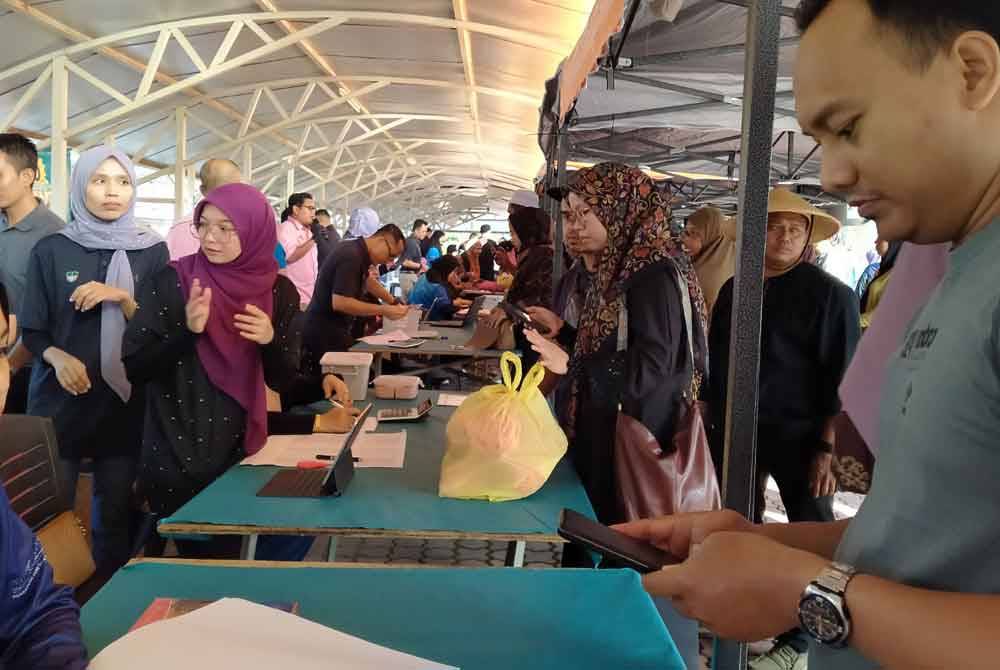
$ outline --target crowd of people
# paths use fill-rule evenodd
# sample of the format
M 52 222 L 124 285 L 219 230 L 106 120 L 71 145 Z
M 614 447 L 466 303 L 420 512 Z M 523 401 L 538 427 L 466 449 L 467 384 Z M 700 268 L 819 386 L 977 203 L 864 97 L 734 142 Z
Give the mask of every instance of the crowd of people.
M 796 61 L 796 101 L 801 127 L 823 145 L 823 183 L 878 223 L 882 256 L 854 290 L 815 265 L 815 245 L 838 234 L 840 221 L 791 191 L 777 187 L 769 194 L 760 354 L 757 497 L 752 518 L 720 510 L 635 520 L 624 511 L 613 459 L 621 415 L 640 423 L 661 451 L 668 452 L 694 396 L 706 401 L 708 441 L 716 468 L 723 468 L 736 264 L 735 223 L 715 208 L 695 212 L 678 234 L 668 204 L 648 175 L 638 168 L 607 162 L 570 173 L 566 185 L 544 194 L 558 201 L 569 270 L 553 281 L 553 227 L 534 192 L 518 192 L 509 205 L 510 246 L 492 241 L 486 226 L 452 251 L 423 219 L 412 223 L 409 236 L 368 209 L 355 210 L 343 241 L 307 193 L 293 194 L 280 222 L 263 194 L 241 181 L 238 168 L 227 161 L 207 161 L 201 172 L 203 197 L 190 220 L 177 222 L 165 242 L 134 220 L 136 178 L 128 156 L 102 145 L 80 154 L 71 178 L 71 220 L 64 224 L 33 197 L 37 158 L 33 143 L 18 135 L 0 134 L 0 342 L 7 344 L 0 384 L 9 411 L 52 418 L 58 436 L 61 475 L 72 492 L 84 458 L 94 463 L 94 559 L 111 571 L 130 558 L 134 491 L 152 514 L 170 514 L 273 433 L 345 432 L 354 420 L 351 408 L 306 417 L 267 409 L 269 387 L 290 407 L 325 398 L 351 403 L 343 380 L 320 372 L 319 356 L 351 347 L 371 317 L 400 318 L 415 305 L 444 320 L 468 305 L 461 292 L 470 287 L 495 287 L 509 274 L 505 301 L 530 315 L 530 325 L 511 323 L 516 347 L 545 366 L 557 417 L 569 439 L 569 457 L 601 522 L 668 551 L 682 561 L 645 577 L 644 587 L 724 637 L 742 640 L 778 639 L 774 649 L 751 664 L 757 670 L 867 670 L 877 668 L 989 668 L 995 664 L 1000 606 L 995 534 L 1000 342 L 995 256 L 1000 240 L 1000 13 L 990 4 L 852 0 L 803 0 L 796 15 L 803 34 Z M 0 587 L 0 660 L 19 668 L 84 668 L 76 606 L 53 580 L 39 545 L 0 494 Z M 891 327 L 895 342 L 861 376 L 882 388 L 877 474 L 858 517 L 835 521 L 832 507 L 842 382 L 859 360 L 855 353 Z M 949 245 L 951 265 L 938 285 L 915 300 L 897 279 L 925 271 L 908 251 L 922 245 Z M 765 478 L 776 480 L 790 524 L 763 523 Z M 299 539 L 268 538 L 256 555 L 295 561 L 306 549 Z M 226 542 L 178 542 L 183 555 L 226 556 Z M 380 267 L 397 266 L 403 296 L 395 296 L 379 281 Z M 878 316 L 902 305 L 914 313 L 909 327 Z M 566 548 L 565 565 L 593 565 L 588 555 Z M 511 317 L 501 307 L 482 319 L 495 330 Z

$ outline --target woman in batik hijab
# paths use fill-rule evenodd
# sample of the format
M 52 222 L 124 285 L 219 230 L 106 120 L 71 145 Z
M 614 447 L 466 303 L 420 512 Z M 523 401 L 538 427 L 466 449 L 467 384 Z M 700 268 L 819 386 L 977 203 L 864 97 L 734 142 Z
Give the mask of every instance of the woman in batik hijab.
M 559 198 L 567 238 L 592 275 L 576 329 L 542 307 L 529 309 L 533 319 L 570 352 L 560 366 L 552 346 L 535 334 L 528 334 L 543 356 L 543 362 L 554 372 L 570 375 L 570 399 L 564 427 L 570 439 L 570 455 L 600 520 L 606 524 L 620 521 L 613 475 L 613 453 L 618 410 L 639 421 L 663 444 L 671 443 L 684 393 L 690 392 L 692 372 L 684 314 L 684 298 L 691 300 L 696 353 L 704 353 L 704 301 L 694 272 L 678 238 L 670 233 L 669 210 L 647 175 L 637 169 L 618 164 L 605 163 L 574 173 Z M 695 361 L 696 383 L 704 376 L 704 365 Z

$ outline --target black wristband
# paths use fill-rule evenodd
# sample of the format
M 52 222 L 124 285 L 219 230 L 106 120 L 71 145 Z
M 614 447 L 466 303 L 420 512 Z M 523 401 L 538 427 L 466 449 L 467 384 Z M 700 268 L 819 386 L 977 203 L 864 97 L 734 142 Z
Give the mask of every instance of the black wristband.
M 824 440 L 821 439 L 816 442 L 816 449 L 817 453 L 832 454 L 836 451 L 834 445 Z

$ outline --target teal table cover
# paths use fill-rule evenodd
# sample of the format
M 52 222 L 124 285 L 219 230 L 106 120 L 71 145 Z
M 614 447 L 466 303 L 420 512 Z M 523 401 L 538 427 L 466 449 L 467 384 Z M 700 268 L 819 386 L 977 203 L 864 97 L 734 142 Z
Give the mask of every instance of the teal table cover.
M 142 563 L 123 568 L 83 609 L 81 621 L 86 645 L 92 657 L 128 630 L 155 597 L 203 599 L 239 597 L 256 602 L 299 602 L 300 616 L 387 647 L 467 670 L 684 670 L 684 664 L 654 605 L 642 589 L 638 575 L 632 571 L 478 568 L 433 569 L 303 568 L 244 568 Z
M 555 535 L 562 508 L 574 509 L 593 518 L 594 513 L 580 480 L 566 457 L 559 463 L 547 483 L 535 494 L 523 500 L 498 503 L 440 498 L 437 493 L 441 462 L 445 448 L 445 426 L 455 408 L 435 406 L 429 417 L 421 423 L 380 423 L 379 432 L 408 431 L 404 469 L 358 469 L 345 494 L 335 498 L 260 498 L 255 494 L 279 469 L 272 467 L 235 466 L 161 524 L 172 523 L 239 525 L 278 528 L 353 529 L 411 531 L 437 531 L 499 535 Z M 437 392 L 421 392 L 419 400 L 406 402 L 377 401 L 375 408 L 409 406 L 429 396 L 436 402 Z

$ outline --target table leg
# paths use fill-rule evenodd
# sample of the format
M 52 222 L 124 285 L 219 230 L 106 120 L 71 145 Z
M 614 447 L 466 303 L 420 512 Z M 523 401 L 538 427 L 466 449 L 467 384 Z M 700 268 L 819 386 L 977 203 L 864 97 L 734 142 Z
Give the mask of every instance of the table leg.
M 523 567 L 524 563 L 526 544 L 526 542 L 522 540 L 509 542 L 505 562 L 506 567 Z
M 337 536 L 331 536 L 327 554 L 327 558 L 328 562 L 335 562 L 338 540 Z
M 378 352 L 373 354 L 373 361 L 374 377 L 381 376 L 382 370 L 383 354 L 380 352 Z
M 243 537 L 243 544 L 241 552 L 241 558 L 244 560 L 254 560 L 257 546 L 258 535 L 254 534 Z

